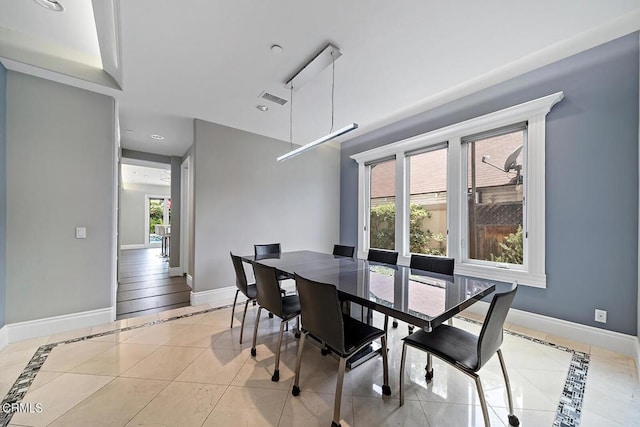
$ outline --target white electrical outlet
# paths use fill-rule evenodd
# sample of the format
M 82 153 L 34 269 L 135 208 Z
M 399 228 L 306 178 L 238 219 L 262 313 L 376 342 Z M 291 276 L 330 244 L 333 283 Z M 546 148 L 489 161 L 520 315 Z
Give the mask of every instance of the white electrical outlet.
M 76 227 L 76 239 L 85 239 L 87 235 L 86 234 L 86 227 Z
M 595 321 L 603 323 L 606 323 L 607 321 L 607 310 L 595 309 Z

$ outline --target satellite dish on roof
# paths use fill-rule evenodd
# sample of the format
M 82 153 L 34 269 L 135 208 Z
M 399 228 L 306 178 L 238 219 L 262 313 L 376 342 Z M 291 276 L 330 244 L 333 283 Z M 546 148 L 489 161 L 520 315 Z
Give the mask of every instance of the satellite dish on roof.
M 516 160 L 523 148 L 523 145 L 520 145 L 506 158 L 504 166 L 504 172 L 509 172 L 509 171 L 514 169 L 519 170 L 521 165 L 517 165 Z

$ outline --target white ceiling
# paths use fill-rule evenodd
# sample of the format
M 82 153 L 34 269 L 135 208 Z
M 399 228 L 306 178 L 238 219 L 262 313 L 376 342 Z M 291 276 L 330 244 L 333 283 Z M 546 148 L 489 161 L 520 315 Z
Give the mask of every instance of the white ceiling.
M 125 187 L 130 184 L 166 186 L 170 186 L 170 168 L 168 165 L 160 166 L 146 166 L 131 164 L 122 164 L 121 169 L 122 181 Z
M 335 128 L 355 121 L 360 127 L 350 138 L 585 49 L 640 29 L 640 0 L 544 0 L 534 1 L 494 0 L 487 2 L 464 0 L 454 2 L 406 0 L 401 3 L 368 0 L 304 2 L 298 0 L 262 1 L 193 0 L 179 3 L 166 0 L 112 1 L 115 5 L 120 63 L 122 91 L 119 95 L 122 147 L 166 155 L 183 155 L 193 141 L 193 117 L 283 140 L 289 139 L 289 103 L 283 107 L 257 98 L 265 90 L 288 100 L 289 94 L 283 83 L 329 42 L 339 47 L 344 55 L 335 62 Z M 331 123 L 331 68 L 327 69 L 294 94 L 293 133 L 295 143 L 304 143 L 328 133 Z M 79 23 L 70 21 L 66 27 L 55 24 L 59 17 L 30 1 L 0 0 L 0 26 L 44 37 L 56 35 L 58 43 L 75 41 L 72 28 Z M 61 0 L 70 16 L 83 0 Z M 13 13 L 21 3 L 33 3 L 33 7 Z M 285 50 L 277 55 L 269 49 L 275 43 Z M 151 133 L 166 136 L 162 142 L 151 139 Z M 254 108 L 259 104 L 269 105 L 267 113 Z

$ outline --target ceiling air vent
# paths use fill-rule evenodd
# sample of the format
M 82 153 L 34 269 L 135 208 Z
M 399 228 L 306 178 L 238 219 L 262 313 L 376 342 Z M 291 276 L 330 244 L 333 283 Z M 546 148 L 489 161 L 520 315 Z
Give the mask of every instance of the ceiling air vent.
M 262 98 L 269 101 L 282 105 L 286 104 L 288 102 L 287 100 L 274 95 L 265 91 L 259 96 Z

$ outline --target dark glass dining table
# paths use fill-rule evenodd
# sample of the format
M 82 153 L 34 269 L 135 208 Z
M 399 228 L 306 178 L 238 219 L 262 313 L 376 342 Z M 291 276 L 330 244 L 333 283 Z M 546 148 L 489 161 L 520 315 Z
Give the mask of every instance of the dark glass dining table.
M 392 265 L 310 251 L 295 251 L 263 256 L 246 255 L 242 257 L 243 261 L 250 263 L 258 263 L 276 268 L 279 272 L 293 279 L 295 274 L 314 281 L 336 285 L 341 300 L 347 300 L 423 329 L 428 332 L 479 300 L 495 291 L 495 282 L 458 275 L 450 276 L 437 274 L 398 265 Z

